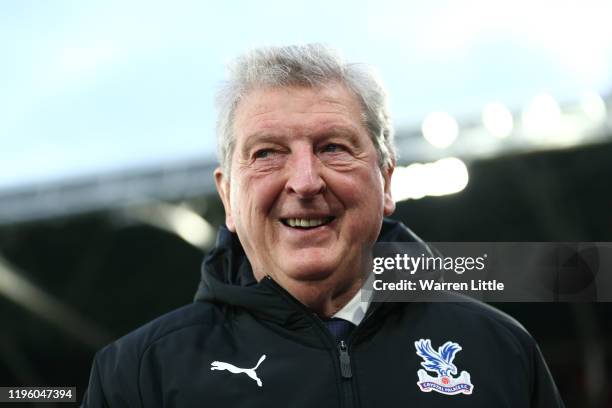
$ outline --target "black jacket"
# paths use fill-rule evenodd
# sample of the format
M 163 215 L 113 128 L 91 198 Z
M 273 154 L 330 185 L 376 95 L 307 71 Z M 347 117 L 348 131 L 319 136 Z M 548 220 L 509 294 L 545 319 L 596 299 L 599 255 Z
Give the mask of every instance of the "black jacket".
M 148 407 L 420 407 L 559 407 L 563 406 L 553 381 L 534 340 L 515 320 L 479 302 L 434 303 L 372 303 L 364 320 L 341 346 L 337 344 L 319 318 L 268 277 L 256 283 L 237 237 L 222 227 L 215 248 L 204 261 L 201 283 L 194 303 L 165 315 L 118 340 L 97 353 L 92 368 L 89 387 L 82 407 Z M 465 371 L 469 374 L 472 387 L 469 394 L 446 395 L 432 389 L 441 385 L 425 386 L 428 392 L 421 391 L 418 372 L 442 379 L 430 366 L 436 364 L 435 349 L 457 368 L 447 378 L 455 378 Z M 413 241 L 418 239 L 401 224 L 385 221 L 380 239 L 384 241 Z M 427 339 L 434 352 L 427 371 L 423 365 L 426 359 L 416 353 L 416 342 L 422 346 Z M 451 345 L 451 356 L 439 347 Z

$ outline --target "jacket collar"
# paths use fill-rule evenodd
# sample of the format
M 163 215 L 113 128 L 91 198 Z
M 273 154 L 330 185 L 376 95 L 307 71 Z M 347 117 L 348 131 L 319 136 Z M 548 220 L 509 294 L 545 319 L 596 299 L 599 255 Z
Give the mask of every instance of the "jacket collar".
M 229 231 L 225 226 L 220 226 L 215 247 L 208 253 L 203 262 L 199 287 L 195 296 L 195 301 L 208 301 L 232 306 L 245 308 L 256 314 L 281 324 L 287 325 L 300 320 L 298 314 L 303 316 L 305 308 L 289 294 L 270 279 L 264 279 L 259 282 L 255 280 L 250 264 L 236 234 Z M 426 246 L 413 232 L 400 222 L 388 219 L 384 219 L 378 242 L 419 242 Z

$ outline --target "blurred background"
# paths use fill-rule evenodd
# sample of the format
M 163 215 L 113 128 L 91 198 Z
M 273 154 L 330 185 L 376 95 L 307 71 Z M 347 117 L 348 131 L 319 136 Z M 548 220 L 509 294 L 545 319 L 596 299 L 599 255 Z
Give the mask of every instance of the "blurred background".
M 0 385 L 77 386 L 79 402 L 86 386 L 94 351 L 161 314 L 192 301 L 199 279 L 200 263 L 224 217 L 211 174 L 216 165 L 214 92 L 223 80 L 225 63 L 251 46 L 322 41 L 340 50 L 347 60 L 374 65 L 389 89 L 400 157 L 392 188 L 399 207 L 394 215 L 427 241 L 612 241 L 612 4 L 608 1 L 368 1 L 247 2 L 63 1 L 7 0 L 0 7 Z M 610 303 L 496 304 L 523 323 L 539 343 L 568 407 L 612 407 L 612 308 Z

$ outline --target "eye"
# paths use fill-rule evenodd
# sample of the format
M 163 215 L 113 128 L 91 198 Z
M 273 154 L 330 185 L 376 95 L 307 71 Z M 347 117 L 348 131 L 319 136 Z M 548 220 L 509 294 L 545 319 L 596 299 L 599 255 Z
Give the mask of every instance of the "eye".
M 344 150 L 343 146 L 340 145 L 335 143 L 329 143 L 324 146 L 322 150 L 324 152 L 331 153 L 338 152 Z
M 271 149 L 261 149 L 257 151 L 253 154 L 254 159 L 263 159 L 268 158 L 273 154 L 273 150 Z

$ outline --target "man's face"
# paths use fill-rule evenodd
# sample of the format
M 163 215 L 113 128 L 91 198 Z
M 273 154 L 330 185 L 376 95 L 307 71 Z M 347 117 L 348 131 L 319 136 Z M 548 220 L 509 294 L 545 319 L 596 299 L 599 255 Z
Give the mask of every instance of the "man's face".
M 231 173 L 229 179 L 216 171 L 217 186 L 226 210 L 226 223 L 229 229 L 237 233 L 258 280 L 268 274 L 289 291 L 297 285 L 326 281 L 333 286 L 352 285 L 360 276 L 359 272 L 367 252 L 378 236 L 383 216 L 393 213 L 394 204 L 390 194 L 390 179 L 393 168 L 383 172 L 379 169 L 377 153 L 363 123 L 361 105 L 353 94 L 339 83 L 320 87 L 265 88 L 251 91 L 238 105 L 235 116 L 236 143 L 231 162 Z

